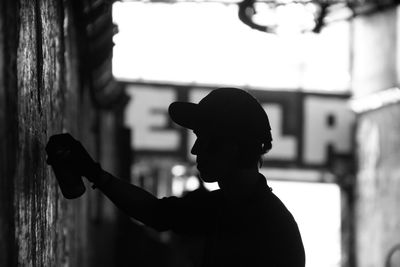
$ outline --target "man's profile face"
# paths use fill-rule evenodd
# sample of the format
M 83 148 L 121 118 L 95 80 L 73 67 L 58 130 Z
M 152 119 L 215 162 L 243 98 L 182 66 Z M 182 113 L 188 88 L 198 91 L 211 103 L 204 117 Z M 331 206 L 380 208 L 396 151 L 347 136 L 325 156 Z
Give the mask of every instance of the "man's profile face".
M 199 170 L 200 176 L 204 182 L 215 182 L 219 181 L 228 175 L 231 170 L 232 158 L 229 147 L 229 143 L 224 140 L 223 138 L 219 137 L 212 136 L 208 134 L 200 134 L 197 132 L 195 132 L 197 138 L 191 150 L 191 153 L 196 156 L 197 169 Z

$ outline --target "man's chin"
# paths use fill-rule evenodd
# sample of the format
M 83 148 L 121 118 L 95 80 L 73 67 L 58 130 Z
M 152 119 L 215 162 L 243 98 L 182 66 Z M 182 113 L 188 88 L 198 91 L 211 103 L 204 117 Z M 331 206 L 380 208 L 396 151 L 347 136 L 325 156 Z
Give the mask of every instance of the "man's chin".
M 200 177 L 204 182 L 209 183 L 217 182 L 217 179 L 212 176 L 208 175 L 204 173 L 200 172 Z

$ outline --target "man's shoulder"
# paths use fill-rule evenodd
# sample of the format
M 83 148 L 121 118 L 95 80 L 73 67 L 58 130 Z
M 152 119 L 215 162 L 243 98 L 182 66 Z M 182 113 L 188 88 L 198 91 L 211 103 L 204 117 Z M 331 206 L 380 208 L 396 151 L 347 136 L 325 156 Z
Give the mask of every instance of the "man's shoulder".
M 255 213 L 257 213 L 258 220 L 263 224 L 272 227 L 285 228 L 289 227 L 290 228 L 297 228 L 297 224 L 291 212 L 290 211 L 277 195 L 276 195 L 268 188 L 262 191 L 264 192 L 259 193 L 258 201 L 254 208 L 256 209 Z

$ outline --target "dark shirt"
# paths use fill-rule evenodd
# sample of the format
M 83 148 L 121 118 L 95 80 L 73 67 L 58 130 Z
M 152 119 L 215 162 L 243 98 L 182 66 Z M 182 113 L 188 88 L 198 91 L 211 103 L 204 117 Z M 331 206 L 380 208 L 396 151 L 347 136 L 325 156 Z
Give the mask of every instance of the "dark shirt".
M 181 198 L 171 197 L 160 199 L 151 221 L 146 223 L 159 231 L 170 230 L 180 233 L 206 237 L 202 266 L 253 266 L 276 267 L 305 267 L 305 253 L 298 227 L 292 215 L 284 205 L 268 186 L 264 177 L 260 175 L 259 183 L 255 191 L 250 198 L 239 204 L 230 202 L 225 198 L 221 190 L 196 194 L 189 194 Z

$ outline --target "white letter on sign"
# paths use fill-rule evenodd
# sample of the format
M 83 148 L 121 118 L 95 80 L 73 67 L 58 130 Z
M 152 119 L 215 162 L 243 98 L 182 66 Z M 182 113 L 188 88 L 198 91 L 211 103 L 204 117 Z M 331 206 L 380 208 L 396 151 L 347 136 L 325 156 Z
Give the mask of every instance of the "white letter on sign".
M 168 129 L 164 129 L 167 125 L 169 119 L 168 116 L 168 107 L 176 98 L 174 90 L 165 88 L 159 89 L 146 86 L 133 86 L 128 87 L 127 91 L 131 98 L 131 100 L 126 109 L 125 114 L 125 124 L 132 129 L 132 145 L 134 149 L 143 150 L 168 151 L 179 149 L 180 139 L 180 135 L 176 130 Z
M 324 164 L 327 160 L 327 149 L 329 145 L 333 146 L 336 153 L 350 153 L 351 147 L 351 127 L 354 120 L 354 116 L 347 106 L 347 100 L 343 99 L 315 96 L 306 96 L 304 104 L 305 113 L 304 114 L 304 143 L 303 158 L 306 164 Z

